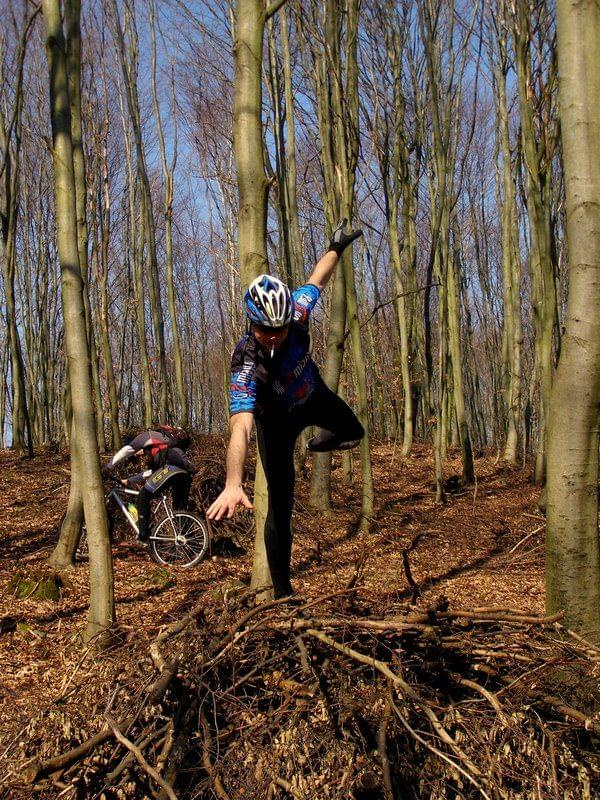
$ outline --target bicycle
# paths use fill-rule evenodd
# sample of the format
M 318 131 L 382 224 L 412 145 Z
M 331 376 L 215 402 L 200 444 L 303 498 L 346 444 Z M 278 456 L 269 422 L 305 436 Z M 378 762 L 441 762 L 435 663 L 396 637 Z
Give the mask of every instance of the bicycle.
M 154 509 L 150 536 L 148 542 L 151 556 L 158 564 L 171 566 L 178 565 L 189 569 L 199 563 L 208 551 L 209 535 L 206 524 L 197 516 L 191 512 L 180 510 L 173 510 L 167 500 L 166 494 L 161 494 Z M 137 509 L 128 499 L 137 497 L 139 491 L 123 486 L 118 480 L 106 496 L 107 508 L 113 503 L 122 513 L 127 523 L 137 535 L 139 531 L 137 523 Z M 86 527 L 84 522 L 76 554 L 79 559 L 88 558 L 89 552 Z M 109 530 L 111 538 L 115 520 L 109 511 Z

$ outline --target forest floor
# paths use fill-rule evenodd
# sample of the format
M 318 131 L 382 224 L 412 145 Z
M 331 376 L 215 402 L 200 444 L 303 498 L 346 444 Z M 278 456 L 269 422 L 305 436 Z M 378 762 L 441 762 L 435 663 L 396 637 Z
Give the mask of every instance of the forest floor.
M 120 685 L 131 687 L 131 673 L 139 675 L 139 692 L 153 680 L 148 648 L 163 626 L 173 623 L 199 603 L 208 610 L 223 604 L 224 588 L 248 581 L 252 554 L 251 519 L 242 520 L 234 530 L 240 549 L 219 538 L 219 524 L 214 524 L 212 555 L 192 570 L 159 568 L 128 534 L 116 540 L 113 551 L 117 616 L 126 643 L 106 656 L 82 649 L 78 635 L 86 625 L 89 571 L 86 562 L 64 575 L 58 600 L 16 599 L 14 585 L 15 573 L 37 574 L 52 550 L 70 489 L 68 453 L 42 450 L 31 461 L 6 451 L 0 452 L 0 779 L 0 797 L 59 797 L 61 785 L 28 788 L 19 781 L 19 771 L 28 757 L 50 758 L 95 734 Z M 420 608 L 449 606 L 453 610 L 493 606 L 544 615 L 544 520 L 537 507 L 538 489 L 530 482 L 530 470 L 504 466 L 489 452 L 476 459 L 477 484 L 465 490 L 452 477 L 460 472 L 458 453 L 443 465 L 450 491 L 444 506 L 436 505 L 432 488 L 433 464 L 430 449 L 418 445 L 409 459 L 402 459 L 398 447 L 379 445 L 372 447 L 376 498 L 375 517 L 367 534 L 359 531 L 360 494 L 357 486 L 344 486 L 340 458 L 334 457 L 334 512 L 328 516 L 308 509 L 309 470 L 298 476 L 294 524 L 293 583 L 302 598 L 344 590 L 361 562 L 360 594 L 363 611 L 375 608 L 380 619 L 413 602 Z M 205 437 L 195 442 L 193 455 L 199 470 L 194 483 L 200 485 L 209 471 L 213 475 L 224 454 L 224 439 Z

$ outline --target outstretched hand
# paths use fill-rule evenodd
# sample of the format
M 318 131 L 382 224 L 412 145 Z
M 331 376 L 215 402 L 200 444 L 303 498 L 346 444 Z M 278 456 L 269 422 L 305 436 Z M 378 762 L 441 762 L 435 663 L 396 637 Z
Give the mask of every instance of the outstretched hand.
M 250 510 L 254 507 L 241 486 L 235 486 L 233 487 L 226 487 L 208 509 L 206 513 L 208 519 L 213 520 L 220 520 L 225 516 L 229 519 L 233 517 L 237 506 L 241 504 Z
M 352 230 L 345 232 L 345 228 L 348 221 L 345 217 L 340 223 L 333 232 L 331 237 L 328 250 L 336 252 L 339 257 L 347 247 L 356 239 L 363 235 L 362 229 Z

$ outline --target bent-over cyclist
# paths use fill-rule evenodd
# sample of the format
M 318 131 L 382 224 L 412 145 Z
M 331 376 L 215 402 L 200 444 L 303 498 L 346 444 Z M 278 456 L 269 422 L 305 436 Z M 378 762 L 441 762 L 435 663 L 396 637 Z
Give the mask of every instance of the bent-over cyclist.
M 163 425 L 141 432 L 115 453 L 104 469 L 105 474 L 111 473 L 117 464 L 135 457 L 145 457 L 147 469 L 126 479 L 123 483 L 136 487 L 140 486 L 136 504 L 138 515 L 138 541 L 144 543 L 148 542 L 152 498 L 158 496 L 171 488 L 174 510 L 184 510 L 188 502 L 192 478 L 196 471 L 185 451 L 190 443 L 189 435 L 181 428 Z

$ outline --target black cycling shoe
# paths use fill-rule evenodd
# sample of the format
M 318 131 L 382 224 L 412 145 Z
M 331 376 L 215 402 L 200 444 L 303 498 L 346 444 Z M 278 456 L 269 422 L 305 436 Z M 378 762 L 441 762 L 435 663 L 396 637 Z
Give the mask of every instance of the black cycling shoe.
M 301 606 L 305 604 L 306 600 L 305 598 L 295 594 L 291 594 L 283 597 L 279 599 L 291 606 Z
M 354 448 L 360 443 L 360 439 L 343 441 L 338 441 L 332 433 L 328 432 L 323 432 L 309 439 L 306 446 L 309 451 L 314 452 L 330 452 L 334 450 L 345 450 Z
M 279 588 L 279 590 L 275 589 L 274 592 L 274 600 L 280 600 L 294 596 L 294 590 L 290 582 L 288 582 L 287 586 Z

